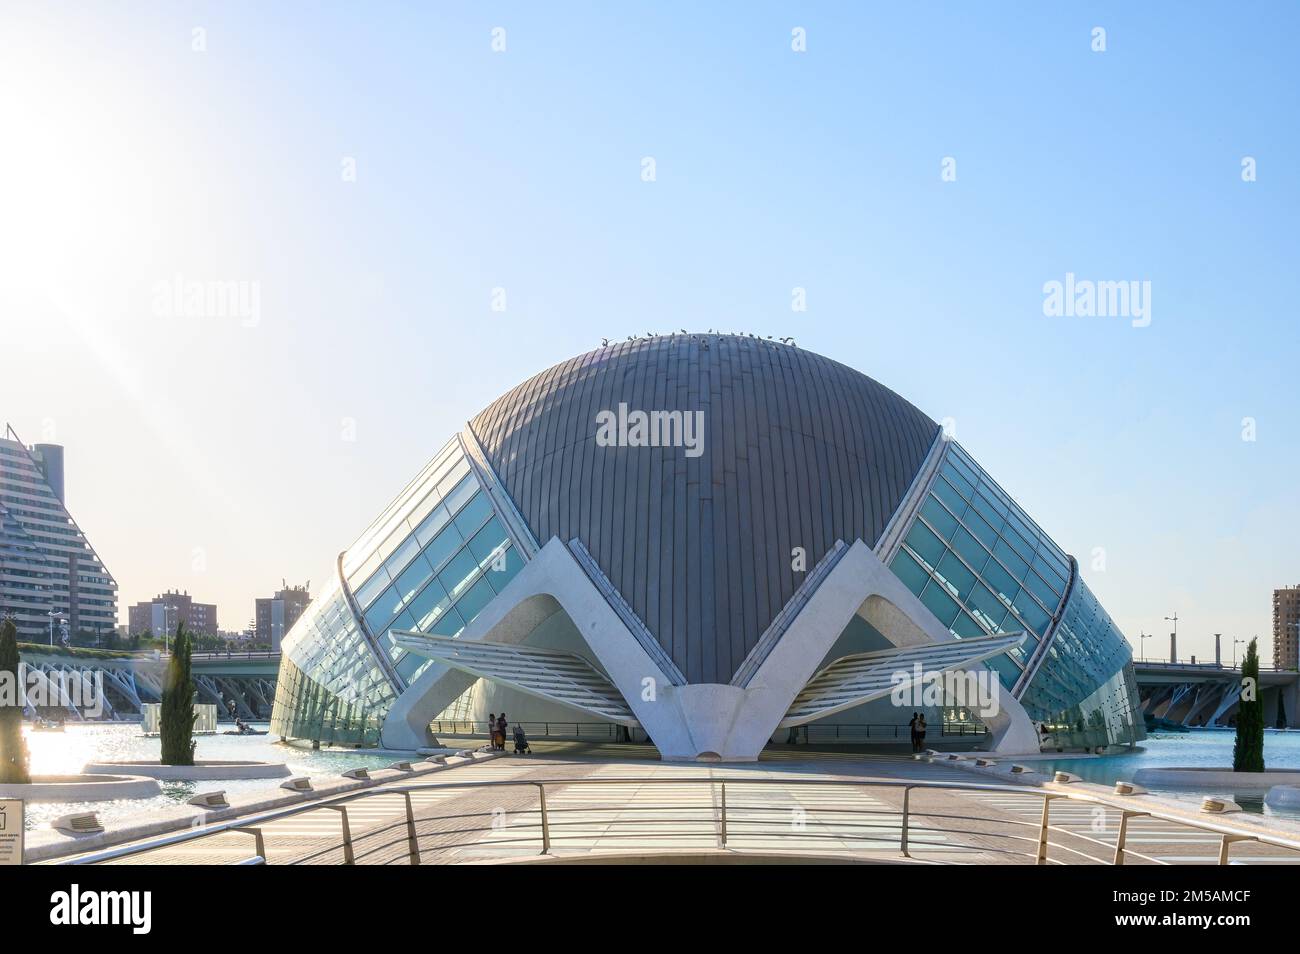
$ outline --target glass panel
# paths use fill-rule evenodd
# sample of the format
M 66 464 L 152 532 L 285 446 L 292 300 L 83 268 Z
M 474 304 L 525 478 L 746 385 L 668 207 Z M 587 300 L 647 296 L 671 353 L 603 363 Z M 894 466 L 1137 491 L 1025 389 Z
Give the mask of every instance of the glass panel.
M 415 653 L 406 653 L 396 665 L 397 672 L 408 685 L 415 681 L 417 672 L 423 668 L 428 659 Z
M 426 546 L 446 524 L 450 519 L 450 515 L 445 505 L 438 505 L 425 519 L 415 532 L 415 536 L 421 546 Z
M 946 549 L 943 543 L 926 527 L 917 521 L 906 536 L 905 541 L 919 557 L 932 567 L 936 564 Z
M 473 478 L 467 476 L 447 495 L 444 502 L 450 514 L 455 514 L 474 494 L 478 490 L 478 486 Z
M 1054 612 L 1059 602 L 1059 597 L 1046 582 L 1039 578 L 1037 574 L 1029 572 L 1024 579 L 1024 584 L 1049 612 Z
M 395 586 L 390 586 L 379 596 L 370 610 L 365 613 L 365 619 L 367 627 L 372 634 L 377 634 L 386 628 L 389 622 L 401 608 L 402 600 Z
M 942 625 L 946 628 L 952 622 L 958 611 L 958 606 L 941 584 L 933 580 L 926 588 L 921 597 L 921 601 L 931 610 Z
M 980 483 L 980 479 L 973 469 L 966 463 L 960 454 L 949 454 L 946 458 L 946 463 L 950 464 L 969 484 L 973 486 Z
M 975 574 L 962 563 L 954 553 L 948 552 L 940 561 L 936 571 L 936 577 L 946 582 L 947 587 L 954 596 L 964 601 L 976 581 Z
M 980 543 L 967 531 L 963 528 L 959 528 L 952 541 L 953 547 L 977 573 L 981 573 L 987 561 L 988 555 Z
M 943 477 L 939 476 L 935 480 L 932 486 L 932 493 L 945 503 L 951 511 L 959 517 L 966 511 L 966 503 L 961 494 L 952 487 Z
M 973 485 L 958 473 L 950 462 L 946 461 L 941 469 L 941 474 L 945 478 L 960 492 L 963 497 L 969 499 L 973 492 Z
M 383 632 L 374 632 L 373 635 L 384 645 L 388 646 L 391 650 L 394 646 L 394 639 L 391 631 L 398 630 L 410 631 L 415 629 L 415 624 L 409 613 L 404 612 L 391 622 Z
M 1011 512 L 1008 516 L 1008 523 L 1009 527 L 1015 530 L 1024 540 L 1037 542 L 1038 538 L 1038 534 L 1015 512 Z M 1037 547 L 1031 547 L 1029 556 L 1032 556 L 1032 551 Z
M 986 664 L 997 673 L 1004 687 L 1008 690 L 1012 689 L 1021 672 L 1021 668 L 1006 655 L 1002 654 L 989 659 Z
M 997 532 L 972 508 L 963 516 L 963 521 L 967 528 L 987 547 L 991 550 L 996 544 L 998 537 Z
M 385 567 L 391 577 L 395 578 L 399 576 L 403 570 L 419 551 L 419 543 L 413 536 L 409 536 L 396 548 L 386 562 Z
M 1007 609 L 984 584 L 978 584 L 972 590 L 967 605 L 980 621 L 984 623 L 991 633 L 997 633 L 1003 631 L 1003 621 L 1007 614 Z
M 928 573 L 909 553 L 900 549 L 891 564 L 891 569 L 913 593 L 919 595 L 929 579 Z
M 1014 607 L 1022 620 L 1037 634 L 1041 636 L 1046 632 L 1047 625 L 1050 621 L 1050 616 L 1045 612 L 1038 605 L 1031 597 L 1028 590 L 1022 590 L 1014 601 Z
M 445 569 L 439 574 L 439 580 L 452 598 L 458 598 L 463 591 L 468 586 L 471 577 L 475 574 L 478 568 L 477 560 L 466 550 L 461 550 L 447 565 Z
M 939 536 L 946 540 L 950 538 L 957 525 L 957 521 L 939 502 L 933 495 L 927 497 L 926 501 L 921 510 L 922 515 Z
M 424 552 L 429 565 L 437 570 L 460 548 L 463 542 L 463 538 L 455 526 L 447 526 L 426 548 Z
M 396 582 L 396 589 L 399 596 L 405 601 L 409 601 L 433 575 L 433 570 L 422 556 L 417 556 L 406 570 Z
M 995 529 L 999 529 L 1002 525 L 1004 521 L 1002 517 L 989 503 L 985 498 L 977 494 L 971 502 L 972 509 L 981 515 L 989 525 Z
M 485 494 L 479 492 L 454 519 L 454 523 L 463 536 L 467 537 L 473 534 L 491 514 L 492 510 L 490 502 Z
M 507 550 L 504 568 L 499 570 L 491 568 L 485 575 L 496 592 L 501 592 L 504 588 L 514 577 L 523 565 L 523 561 L 513 547 Z
M 494 517 L 469 541 L 469 547 L 471 551 L 482 565 L 507 539 L 507 536 L 498 519 Z
M 470 468 L 467 460 L 462 457 L 455 464 L 447 474 L 439 478 L 438 491 L 443 497 L 447 497 L 469 472 Z M 452 505 L 451 510 L 455 511 L 456 507 Z
M 994 553 L 1013 576 L 1018 580 L 1022 579 L 1028 571 L 1028 564 L 1016 554 L 1003 539 L 994 548 Z
M 463 629 L 464 621 L 454 607 L 445 612 L 433 625 L 428 631 L 432 635 L 455 636 Z
M 1036 556 L 1032 564 L 1033 568 L 1038 571 L 1045 581 L 1059 597 L 1064 595 L 1066 587 L 1066 581 L 1058 575 L 1055 569 L 1055 561 L 1048 558 L 1045 551 L 1040 551 Z
M 992 487 L 986 482 L 981 482 L 978 493 L 985 506 L 991 506 L 999 516 L 1006 518 L 1011 510 L 1003 496 L 993 492 Z
M 950 629 L 953 634 L 959 637 L 978 637 L 986 635 L 978 623 L 970 615 L 960 611 Z
M 996 561 L 990 560 L 985 567 L 982 573 L 984 579 L 995 593 L 1001 596 L 1009 607 L 1020 589 L 1018 583 Z
M 441 584 L 436 580 L 432 580 L 420 593 L 410 605 L 409 611 L 416 621 L 417 628 L 424 632 L 428 631 L 435 619 L 450 605 L 451 601 Z
M 359 589 L 354 591 L 354 597 L 364 611 L 374 600 L 390 581 L 387 572 L 381 567 L 377 573 L 373 576 Z
M 1022 537 L 1009 525 L 1003 528 L 1003 537 L 1011 546 L 1027 563 L 1032 560 L 1034 553 L 1034 546 Z
M 486 579 L 480 579 L 456 602 L 456 609 L 468 625 L 478 614 L 495 596 L 495 592 L 491 587 Z

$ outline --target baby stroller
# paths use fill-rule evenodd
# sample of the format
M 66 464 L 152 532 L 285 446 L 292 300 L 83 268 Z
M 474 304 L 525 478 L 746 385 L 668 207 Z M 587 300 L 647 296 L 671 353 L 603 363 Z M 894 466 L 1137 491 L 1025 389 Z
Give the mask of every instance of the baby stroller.
M 516 723 L 513 730 L 514 742 L 514 754 L 532 754 L 531 749 L 521 725 Z

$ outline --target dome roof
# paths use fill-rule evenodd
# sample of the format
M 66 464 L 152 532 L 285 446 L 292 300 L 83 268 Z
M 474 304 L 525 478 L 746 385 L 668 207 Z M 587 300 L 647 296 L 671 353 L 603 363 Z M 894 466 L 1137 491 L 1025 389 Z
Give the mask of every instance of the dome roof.
M 874 545 L 903 499 L 939 430 L 936 424 L 906 400 L 861 373 L 819 355 L 763 339 L 718 335 L 676 335 L 618 343 L 581 355 L 539 373 L 497 399 L 469 424 L 538 541 L 579 539 L 690 682 L 727 682 L 807 574 L 838 540 Z M 634 427 L 598 429 L 620 415 L 635 424 L 634 411 L 698 412 L 703 431 L 698 446 L 639 446 Z M 807 569 L 792 569 L 794 548 L 804 548 Z

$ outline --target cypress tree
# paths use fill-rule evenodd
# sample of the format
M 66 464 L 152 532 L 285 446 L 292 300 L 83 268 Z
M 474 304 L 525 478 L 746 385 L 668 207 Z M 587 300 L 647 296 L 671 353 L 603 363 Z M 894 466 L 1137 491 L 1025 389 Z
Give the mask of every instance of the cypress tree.
M 1239 704 L 1233 755 L 1233 770 L 1239 772 L 1262 772 L 1266 769 L 1263 756 L 1264 730 L 1263 702 L 1260 697 L 1259 678 L 1259 660 L 1257 652 L 1257 640 L 1251 639 L 1242 665 L 1243 697 Z M 1245 698 L 1248 690 L 1251 698 Z
M 193 728 L 196 717 L 193 702 L 195 688 L 191 674 L 191 641 L 182 621 L 178 626 L 165 675 L 160 712 L 161 762 L 166 765 L 192 766 L 196 743 L 193 738 Z
M 30 784 L 27 747 L 22 736 L 22 687 L 20 681 L 20 658 L 17 643 L 17 631 L 12 619 L 5 619 L 0 626 L 0 783 L 17 784 Z

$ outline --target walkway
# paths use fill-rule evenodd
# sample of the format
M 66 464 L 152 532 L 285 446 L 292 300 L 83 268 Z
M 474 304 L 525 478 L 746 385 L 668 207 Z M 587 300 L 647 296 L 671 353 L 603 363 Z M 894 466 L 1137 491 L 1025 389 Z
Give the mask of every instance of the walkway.
M 902 821 L 903 788 L 865 787 L 874 779 L 977 782 L 986 780 L 965 770 L 893 756 L 779 751 L 755 765 L 709 765 L 659 762 L 650 747 L 538 742 L 535 757 L 504 757 L 438 774 L 428 784 L 545 781 L 552 855 L 583 854 L 592 851 L 739 850 L 871 855 L 898 861 Z M 910 858 L 923 863 L 1032 864 L 1043 800 L 1038 789 L 1026 787 L 1023 793 L 911 790 Z M 542 852 L 538 787 L 527 785 L 418 791 L 411 794 L 422 864 L 443 864 L 528 858 Z M 262 826 L 269 864 L 342 864 L 341 817 L 336 809 L 320 808 Z M 375 793 L 347 807 L 357 864 L 409 864 L 404 795 Z M 1113 845 L 1118 833 L 1119 810 L 1058 800 L 1052 803 L 1051 820 L 1064 830 L 1051 836 L 1050 860 L 1077 863 L 1109 862 L 1113 850 L 1085 840 L 1091 837 Z M 1218 856 L 1218 836 L 1151 819 L 1130 820 L 1128 847 L 1175 863 L 1215 863 Z M 246 833 L 228 832 L 122 859 L 119 864 L 229 864 L 252 856 L 255 840 Z M 1300 854 L 1254 845 L 1237 845 L 1234 861 L 1300 863 Z M 756 780 L 859 781 L 864 785 L 753 784 Z M 398 780 L 371 791 L 421 783 Z

